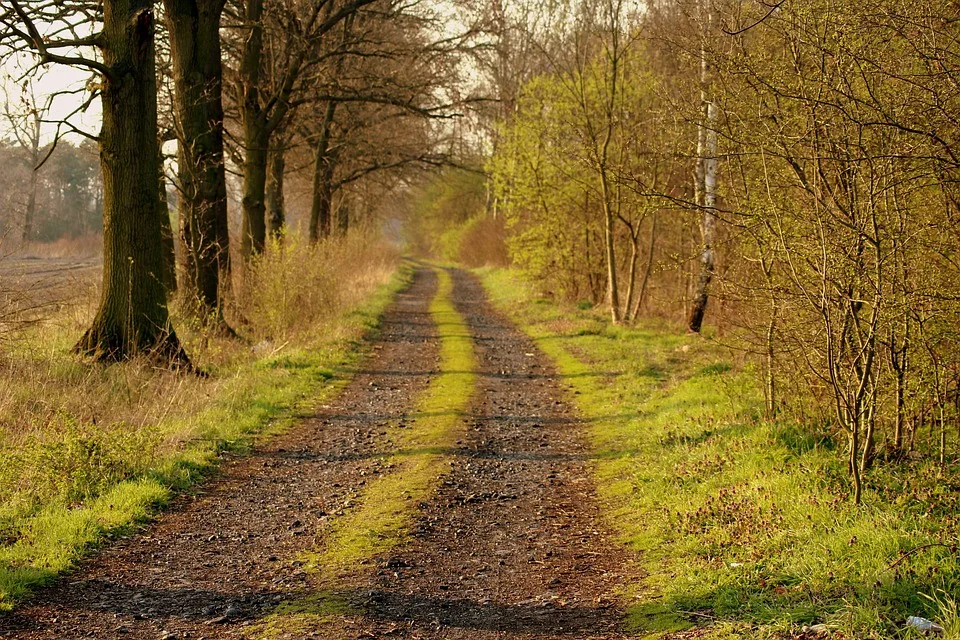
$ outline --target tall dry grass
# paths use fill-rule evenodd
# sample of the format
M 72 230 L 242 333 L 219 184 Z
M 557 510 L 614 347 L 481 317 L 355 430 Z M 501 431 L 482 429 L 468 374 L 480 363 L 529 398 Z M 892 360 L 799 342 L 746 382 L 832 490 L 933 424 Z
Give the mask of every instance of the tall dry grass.
M 396 247 L 384 240 L 372 240 L 369 235 L 359 233 L 332 239 L 312 247 L 299 236 L 285 238 L 282 242 L 274 240 L 267 251 L 251 263 L 235 281 L 234 288 L 237 316 L 247 334 L 260 340 L 281 344 L 291 341 L 307 345 L 322 337 L 321 333 L 328 331 L 324 322 L 361 301 L 373 287 L 382 282 L 395 271 L 399 257 Z

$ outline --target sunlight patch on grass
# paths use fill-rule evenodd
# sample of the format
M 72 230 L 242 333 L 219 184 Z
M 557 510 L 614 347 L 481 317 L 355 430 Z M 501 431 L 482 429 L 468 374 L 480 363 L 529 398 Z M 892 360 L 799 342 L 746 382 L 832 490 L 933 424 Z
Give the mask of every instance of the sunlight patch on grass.
M 306 637 L 310 634 L 341 623 L 344 617 L 362 615 L 362 610 L 341 595 L 331 591 L 319 591 L 303 598 L 283 602 L 269 615 L 244 630 L 244 636 L 261 640 L 272 640 L 277 638 Z

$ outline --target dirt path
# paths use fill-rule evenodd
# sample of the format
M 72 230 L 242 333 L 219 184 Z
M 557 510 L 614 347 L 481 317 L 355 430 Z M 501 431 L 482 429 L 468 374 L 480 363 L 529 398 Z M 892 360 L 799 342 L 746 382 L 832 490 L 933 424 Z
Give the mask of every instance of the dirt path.
M 169 512 L 139 534 L 117 543 L 10 616 L 0 617 L 0 638 L 223 638 L 252 636 L 358 638 L 619 638 L 621 614 L 613 599 L 628 561 L 601 526 L 576 422 L 561 396 L 560 382 L 536 347 L 489 306 L 480 286 L 470 274 L 454 271 L 454 302 L 473 335 L 480 376 L 464 438 L 448 454 L 452 471 L 438 479 L 438 489 L 413 512 L 409 539 L 386 555 L 365 563 L 345 582 L 333 586 L 338 604 L 293 630 L 266 628 L 259 622 L 282 602 L 305 602 L 332 585 L 318 583 L 297 558 L 322 544 L 323 523 L 349 510 L 370 479 L 388 472 L 380 454 L 388 426 L 403 423 L 438 368 L 438 343 L 428 307 L 437 283 L 433 271 L 422 269 L 388 315 L 368 361 L 335 403 L 252 455 L 228 462 L 222 475 L 200 494 L 180 499 Z

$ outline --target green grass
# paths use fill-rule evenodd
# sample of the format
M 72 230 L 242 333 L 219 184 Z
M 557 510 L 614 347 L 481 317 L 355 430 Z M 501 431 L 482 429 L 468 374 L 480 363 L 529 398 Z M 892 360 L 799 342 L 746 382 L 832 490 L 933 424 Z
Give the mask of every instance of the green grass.
M 283 602 L 271 613 L 244 630 L 244 636 L 261 640 L 271 640 L 275 638 L 308 637 L 326 627 L 335 630 L 345 617 L 362 614 L 361 610 L 337 592 L 322 590 L 296 600 Z
M 389 470 L 364 488 L 349 510 L 326 525 L 320 533 L 321 547 L 301 558 L 305 568 L 325 590 L 304 598 L 284 603 L 257 625 L 253 635 L 259 638 L 269 638 L 281 634 L 304 633 L 330 624 L 338 618 L 329 609 L 329 602 L 341 602 L 335 595 L 352 576 L 363 572 L 369 561 L 386 553 L 405 542 L 420 503 L 430 497 L 452 462 L 451 451 L 465 431 L 464 413 L 469 407 L 476 385 L 476 362 L 470 330 L 452 302 L 453 283 L 448 271 L 437 269 L 439 287 L 429 309 L 440 339 L 440 370 L 417 400 L 406 428 L 390 425 L 383 439 L 390 449 L 382 458 L 380 468 Z
M 214 377 L 200 388 L 199 410 L 168 416 L 156 421 L 134 425 L 121 421 L 107 425 L 81 420 L 68 410 L 58 411 L 57 424 L 49 423 L 0 447 L 0 481 L 5 501 L 0 506 L 0 610 L 9 610 L 32 589 L 71 568 L 77 560 L 109 538 L 124 533 L 151 516 L 174 495 L 202 479 L 217 466 L 220 452 L 226 449 L 244 450 L 260 439 L 281 432 L 345 383 L 350 365 L 358 360 L 360 339 L 375 329 L 379 318 L 398 290 L 408 282 L 412 271 L 407 267 L 396 272 L 389 284 L 376 288 L 365 300 L 328 321 L 329 338 L 305 348 L 290 347 L 269 355 L 248 359 L 214 372 Z M 46 361 L 63 369 L 59 379 L 96 380 L 105 390 L 130 388 L 109 378 L 139 375 L 126 364 L 94 371 L 66 355 L 69 335 Z M 172 373 L 160 389 L 175 394 L 176 378 Z M 38 398 L 38 402 L 56 402 L 56 398 Z M 130 398 L 116 398 L 117 403 L 129 402 Z M 145 377 L 151 384 L 157 376 Z
M 960 590 L 960 566 L 955 549 L 960 520 L 960 482 L 955 468 L 942 475 L 929 463 L 879 466 L 868 475 L 863 507 L 851 504 L 840 450 L 811 426 L 770 423 L 761 419 L 762 398 L 751 372 L 735 366 L 723 349 L 708 340 L 689 337 L 665 327 L 614 328 L 598 313 L 543 301 L 511 271 L 491 270 L 480 273 L 495 304 L 509 313 L 555 362 L 570 386 L 571 397 L 588 420 L 600 500 L 624 544 L 635 550 L 644 579 L 627 587 L 629 622 L 640 632 L 656 633 L 709 624 L 715 637 L 765 637 L 805 624 L 825 623 L 849 638 L 909 637 L 903 628 L 907 615 L 920 615 L 945 624 L 948 638 L 960 638 L 955 599 Z M 922 549 L 890 568 L 905 552 L 933 542 L 947 544 Z

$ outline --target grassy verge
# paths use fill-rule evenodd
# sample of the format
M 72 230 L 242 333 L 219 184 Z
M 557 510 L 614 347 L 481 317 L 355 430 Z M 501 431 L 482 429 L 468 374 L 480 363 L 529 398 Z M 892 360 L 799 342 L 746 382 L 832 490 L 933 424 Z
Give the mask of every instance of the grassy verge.
M 336 621 L 345 615 L 357 613 L 336 590 L 345 579 L 363 569 L 363 565 L 403 543 L 421 501 L 427 499 L 451 464 L 450 452 L 465 430 L 464 413 L 468 408 L 475 389 L 476 363 L 470 330 L 452 303 L 453 282 L 447 271 L 438 269 L 439 288 L 429 310 L 440 338 L 440 371 L 417 401 L 408 426 L 402 429 L 393 424 L 386 432 L 390 450 L 384 453 L 380 468 L 388 471 L 366 486 L 351 509 L 330 523 L 321 533 L 322 547 L 303 558 L 306 569 L 314 574 L 325 589 L 303 599 L 283 603 L 256 627 L 253 634 L 261 638 L 275 637 L 284 633 L 301 633 Z
M 623 542 L 638 552 L 645 579 L 628 587 L 630 621 L 638 630 L 654 634 L 705 625 L 716 638 L 786 636 L 802 624 L 825 624 L 841 638 L 911 638 L 904 621 L 910 615 L 926 616 L 946 626 L 946 638 L 960 638 L 956 599 L 960 589 L 960 563 L 956 554 L 960 515 L 960 483 L 956 467 L 943 472 L 928 463 L 880 466 L 871 472 L 862 508 L 844 498 L 847 482 L 840 454 L 832 440 L 808 425 L 772 424 L 761 419 L 762 398 L 749 371 L 736 366 L 718 345 L 663 328 L 619 328 L 592 312 L 562 307 L 537 297 L 535 290 L 506 269 L 482 272 L 488 293 L 548 353 L 572 388 L 572 397 L 588 421 L 601 502 Z
M 354 271 L 356 277 L 342 278 L 342 290 L 327 289 L 327 314 L 283 335 L 283 319 L 272 318 L 271 333 L 248 331 L 257 338 L 254 347 L 185 330 L 191 356 L 213 374 L 208 380 L 152 369 L 145 361 L 107 367 L 79 363 L 68 351 L 87 310 L 74 310 L 78 318 L 60 316 L 23 334 L 0 351 L 0 377 L 11 384 L 0 390 L 0 498 L 0 610 L 9 610 L 27 591 L 69 569 L 74 562 L 109 537 L 122 533 L 151 515 L 177 492 L 191 486 L 216 467 L 219 453 L 225 449 L 240 450 L 293 424 L 299 415 L 334 392 L 345 381 L 346 371 L 359 356 L 358 348 L 398 290 L 407 283 L 411 270 L 389 260 Z M 303 279 L 304 288 L 318 283 Z

